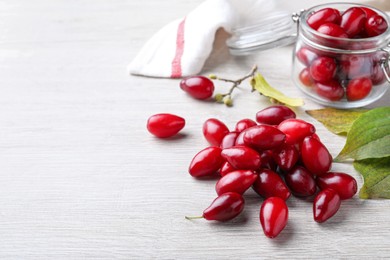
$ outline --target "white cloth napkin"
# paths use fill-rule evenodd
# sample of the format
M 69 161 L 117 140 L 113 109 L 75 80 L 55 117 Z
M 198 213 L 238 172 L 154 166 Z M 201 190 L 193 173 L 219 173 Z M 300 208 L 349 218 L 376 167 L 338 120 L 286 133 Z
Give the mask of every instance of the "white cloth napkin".
M 235 26 L 246 24 L 271 10 L 273 6 L 273 1 L 259 0 L 206 0 L 183 18 L 174 21 L 168 24 L 158 31 L 152 38 L 148 40 L 128 67 L 130 74 L 155 77 L 178 78 L 198 74 L 202 69 L 206 60 L 211 53 L 216 32 L 220 27 L 230 33 Z

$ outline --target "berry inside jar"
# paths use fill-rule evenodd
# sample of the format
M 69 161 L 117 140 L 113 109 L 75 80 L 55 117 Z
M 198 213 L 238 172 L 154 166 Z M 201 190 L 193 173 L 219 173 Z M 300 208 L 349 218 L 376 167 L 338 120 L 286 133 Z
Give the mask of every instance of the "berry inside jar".
M 349 108 L 365 106 L 379 99 L 389 89 L 385 73 L 388 73 L 388 52 L 386 47 L 390 40 L 389 25 L 389 20 L 386 14 L 374 8 L 363 6 L 347 4 L 336 4 L 325 6 L 318 6 L 307 11 L 302 14 L 299 21 L 299 34 L 295 50 L 293 73 L 294 79 L 300 89 L 316 101 L 325 105 L 341 108 Z

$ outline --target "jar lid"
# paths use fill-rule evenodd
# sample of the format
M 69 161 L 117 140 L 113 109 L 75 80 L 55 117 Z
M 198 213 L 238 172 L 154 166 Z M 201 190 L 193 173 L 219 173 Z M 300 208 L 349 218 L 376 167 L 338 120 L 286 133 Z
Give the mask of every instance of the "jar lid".
M 280 11 L 282 12 L 273 12 L 270 14 L 262 17 L 256 22 L 248 26 L 234 28 L 232 31 L 232 36 L 226 42 L 231 54 L 237 56 L 250 54 L 254 51 L 260 51 L 288 45 L 295 42 L 297 35 L 297 25 L 294 21 L 290 13 Z

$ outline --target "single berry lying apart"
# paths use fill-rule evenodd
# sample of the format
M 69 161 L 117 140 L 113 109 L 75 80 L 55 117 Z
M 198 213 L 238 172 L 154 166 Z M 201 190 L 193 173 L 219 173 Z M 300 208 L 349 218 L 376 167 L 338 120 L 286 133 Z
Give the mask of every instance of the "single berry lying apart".
M 191 96 L 197 99 L 201 99 L 201 100 L 210 98 L 213 94 L 214 90 L 214 85 L 212 81 L 208 78 L 203 76 L 194 76 L 183 79 L 180 83 L 180 88 Z
M 176 115 L 166 113 L 162 113 L 160 114 L 156 114 L 150 117 L 147 122 L 147 128 L 149 132 L 157 137 L 162 138 L 172 137 L 173 136 L 177 134 L 185 125 L 185 119 Z

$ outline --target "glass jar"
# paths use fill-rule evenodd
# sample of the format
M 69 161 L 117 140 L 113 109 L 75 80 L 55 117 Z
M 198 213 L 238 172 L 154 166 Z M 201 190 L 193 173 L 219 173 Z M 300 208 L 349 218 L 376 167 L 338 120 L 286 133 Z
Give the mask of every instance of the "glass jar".
M 282 23 L 279 17 L 273 14 L 265 18 L 261 23 L 272 23 L 273 19 L 278 20 L 280 25 L 278 31 L 286 33 L 282 38 L 281 34 L 265 32 L 261 26 L 253 26 L 234 30 L 232 38 L 227 43 L 233 55 L 244 55 L 256 50 L 262 50 L 287 44 L 296 39 L 293 58 L 292 78 L 296 86 L 315 102 L 328 106 L 340 108 L 355 108 L 365 106 L 374 102 L 382 97 L 388 89 L 390 83 L 388 64 L 390 49 L 389 45 L 390 39 L 390 21 L 388 16 L 383 12 L 372 7 L 365 6 L 360 4 L 334 3 L 330 4 L 319 5 L 303 11 L 299 14 L 294 14 L 288 24 L 285 18 Z M 366 7 L 372 9 L 384 18 L 389 26 L 386 31 L 376 37 L 350 39 L 333 37 L 320 33 L 309 26 L 307 20 L 312 13 L 324 8 L 333 8 L 338 10 L 342 13 L 352 7 Z M 336 69 L 331 78 L 322 79 L 321 66 L 332 66 Z M 263 35 L 270 35 L 269 39 L 260 36 Z M 291 27 L 296 22 L 298 26 Z M 318 78 L 314 75 L 319 73 Z M 316 80 L 311 77 L 315 76 Z M 298 27 L 298 34 L 296 29 Z

